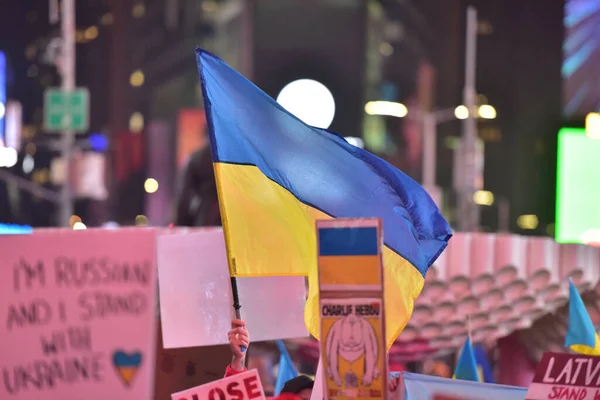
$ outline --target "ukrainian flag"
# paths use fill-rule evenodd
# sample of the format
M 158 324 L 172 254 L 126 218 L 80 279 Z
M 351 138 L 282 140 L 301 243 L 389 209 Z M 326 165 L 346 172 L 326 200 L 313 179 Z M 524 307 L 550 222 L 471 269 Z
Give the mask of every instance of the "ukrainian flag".
M 595 330 L 594 326 L 583 301 L 577 289 L 569 278 L 569 317 L 567 334 L 565 340 L 565 347 L 569 348 L 576 353 L 588 355 L 600 356 L 600 339 Z
M 284 109 L 275 101 L 217 57 L 199 48 L 196 52 L 202 87 L 223 226 L 226 239 L 231 276 L 309 275 L 310 288 L 305 315 L 305 322 L 310 333 L 318 339 L 319 325 L 316 230 L 315 223 L 318 219 L 376 217 L 383 220 L 386 318 L 388 345 L 392 344 L 411 316 L 415 299 L 421 291 L 427 270 L 445 248 L 451 235 L 451 229 L 425 190 L 414 181 L 391 165 L 368 152 L 351 145 L 338 135 L 306 125 Z
M 479 381 L 487 383 L 496 383 L 494 377 L 492 366 L 488 357 L 487 353 L 485 349 L 482 345 L 474 345 L 473 348 L 478 371 Z
M 477 364 L 473 347 L 470 336 L 468 336 L 463 346 L 457 363 L 455 369 L 453 377 L 454 379 L 458 379 L 470 381 L 479 382 L 480 380 L 479 370 Z
M 279 395 L 284 386 L 286 382 L 298 376 L 298 373 L 296 369 L 284 343 L 280 340 L 278 340 L 277 343 L 280 353 L 279 369 L 275 387 L 275 396 Z

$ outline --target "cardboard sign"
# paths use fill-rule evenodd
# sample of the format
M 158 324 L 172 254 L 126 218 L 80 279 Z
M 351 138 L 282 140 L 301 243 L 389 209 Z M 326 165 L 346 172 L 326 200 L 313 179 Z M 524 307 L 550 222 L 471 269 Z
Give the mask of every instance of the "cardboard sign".
M 327 400 L 340 399 L 384 399 L 387 395 L 387 358 L 385 342 L 385 333 L 383 291 L 383 277 L 380 252 L 381 244 L 381 230 L 380 221 L 375 219 L 347 220 L 339 220 L 317 221 L 321 332 L 321 348 L 324 388 L 323 398 Z
M 546 352 L 537 367 L 536 373 L 527 393 L 526 400 L 556 399 L 591 400 L 600 400 L 600 357 Z
M 260 379 L 256 370 L 252 370 L 219 380 L 171 395 L 171 400 L 264 400 L 265 396 Z
M 321 291 L 382 291 L 383 283 L 383 271 L 381 265 L 381 228 L 380 221 L 376 219 L 338 219 L 317 221 L 318 239 L 318 253 L 319 283 Z
M 227 333 L 231 327 L 231 320 L 234 312 L 230 278 L 223 233 L 221 229 L 208 228 L 189 232 L 161 236 L 157 239 L 161 318 L 164 348 L 173 348 L 220 345 L 228 343 Z M 269 340 L 304 337 L 308 336 L 304 321 L 304 308 L 306 300 L 305 277 L 271 277 L 237 278 L 242 318 L 246 321 L 253 342 Z
M 1 256 L 0 261 L 0 316 L 2 323 L 0 330 L 0 368 L 3 379 L 0 385 L 0 399 L 36 400 L 43 399 L 87 400 L 121 399 L 151 400 L 154 375 L 154 339 L 157 314 L 155 248 L 155 231 L 147 229 L 124 229 L 120 230 L 52 230 L 36 232 L 30 235 L 0 237 Z

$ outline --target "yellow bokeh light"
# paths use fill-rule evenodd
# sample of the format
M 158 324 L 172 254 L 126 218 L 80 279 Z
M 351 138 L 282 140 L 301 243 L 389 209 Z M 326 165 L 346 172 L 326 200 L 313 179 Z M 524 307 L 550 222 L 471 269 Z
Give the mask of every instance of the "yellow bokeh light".
M 78 29 L 75 33 L 75 41 L 78 43 L 83 43 L 86 41 L 84 32 L 79 30 Z
M 496 109 L 492 106 L 488 104 L 484 104 L 484 105 L 479 106 L 478 111 L 479 117 L 485 119 L 495 119 L 497 115 Z
M 460 105 L 455 108 L 455 117 L 458 119 L 467 119 L 469 116 L 469 112 L 468 108 L 464 105 Z
M 365 112 L 369 115 L 391 116 L 400 118 L 405 117 L 408 113 L 408 109 L 404 104 L 395 102 L 383 101 L 369 101 L 365 106 Z
M 216 1 L 212 0 L 206 0 L 202 2 L 202 11 L 208 14 L 214 13 L 218 11 L 219 7 L 218 3 Z
M 84 33 L 84 38 L 89 41 L 89 40 L 93 40 L 97 38 L 99 33 L 98 28 L 95 26 L 91 26 L 87 28 Z
M 594 139 L 600 139 L 600 113 L 593 112 L 588 114 L 586 118 L 585 125 L 586 133 L 589 138 Z
M 132 9 L 132 16 L 135 18 L 140 18 L 144 16 L 146 12 L 145 5 L 142 3 L 137 3 L 139 4 L 135 4 Z
M 146 192 L 150 194 L 155 193 L 158 189 L 159 185 L 156 179 L 152 178 L 147 178 L 144 184 L 144 188 Z
M 129 124 L 129 130 L 134 133 L 138 133 L 142 131 L 144 127 L 144 118 L 142 114 L 138 112 L 134 112 L 130 117 Z
M 539 223 L 539 220 L 537 216 L 532 214 L 526 214 L 528 215 L 523 215 L 519 216 L 517 220 L 517 224 L 521 229 L 526 230 L 534 230 L 538 227 Z
M 145 77 L 144 73 L 140 70 L 136 70 L 131 74 L 130 79 L 130 85 L 134 87 L 139 87 L 143 85 L 145 80 Z
M 138 226 L 148 226 L 149 224 L 148 218 L 144 215 L 137 215 L 135 219 L 135 225 Z
M 114 22 L 114 18 L 111 12 L 104 14 L 100 19 L 100 24 L 105 26 L 110 25 Z
M 473 200 L 476 204 L 485 206 L 489 206 L 493 205 L 494 201 L 494 195 L 492 192 L 485 190 L 479 190 L 475 192 L 473 196 Z
M 385 42 L 381 44 L 379 50 L 381 54 L 382 55 L 387 57 L 392 55 L 394 51 L 394 49 L 392 45 L 386 42 Z

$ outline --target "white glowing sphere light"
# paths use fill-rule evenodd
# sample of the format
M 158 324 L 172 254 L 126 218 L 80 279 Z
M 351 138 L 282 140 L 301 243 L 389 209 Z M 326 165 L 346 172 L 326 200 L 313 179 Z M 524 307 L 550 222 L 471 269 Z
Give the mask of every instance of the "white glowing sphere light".
M 329 128 L 335 116 L 335 100 L 330 90 L 324 85 L 317 81 L 309 79 L 300 79 L 292 82 L 286 85 L 281 91 L 277 97 L 277 102 L 288 111 L 308 125 L 324 129 Z

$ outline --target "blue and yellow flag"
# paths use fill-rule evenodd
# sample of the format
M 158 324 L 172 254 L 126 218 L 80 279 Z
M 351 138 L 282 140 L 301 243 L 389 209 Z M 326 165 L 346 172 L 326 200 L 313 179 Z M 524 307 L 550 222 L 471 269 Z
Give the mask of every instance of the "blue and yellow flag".
M 390 164 L 365 151 L 350 144 L 336 134 L 307 125 L 289 113 L 270 97 L 214 55 L 198 48 L 197 55 L 222 218 L 231 276 L 309 275 L 310 286 L 305 315 L 306 327 L 313 336 L 319 337 L 317 254 L 315 221 L 319 219 L 377 217 L 383 220 L 386 316 L 388 345 L 392 344 L 411 316 L 415 299 L 421 292 L 427 270 L 445 248 L 452 233 L 449 226 L 430 197 L 422 187 Z
M 468 336 L 461 350 L 459 358 L 456 365 L 454 373 L 453 378 L 458 379 L 470 381 L 479 382 L 480 380 L 479 372 L 470 336 Z
M 279 369 L 275 389 L 275 394 L 276 396 L 280 394 L 286 382 L 298 376 L 297 368 L 296 369 L 284 343 L 280 340 L 278 340 L 277 343 L 280 353 Z
M 569 278 L 569 317 L 567 334 L 565 340 L 565 347 L 570 349 L 576 353 L 588 355 L 600 356 L 600 339 L 595 330 L 594 326 L 583 301 L 577 289 Z
M 474 354 L 478 371 L 479 379 L 480 382 L 491 383 L 496 383 L 494 377 L 492 366 L 488 357 L 486 349 L 480 344 L 473 346 Z

